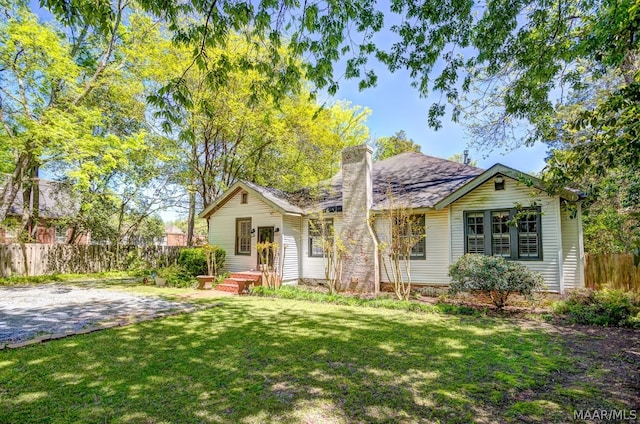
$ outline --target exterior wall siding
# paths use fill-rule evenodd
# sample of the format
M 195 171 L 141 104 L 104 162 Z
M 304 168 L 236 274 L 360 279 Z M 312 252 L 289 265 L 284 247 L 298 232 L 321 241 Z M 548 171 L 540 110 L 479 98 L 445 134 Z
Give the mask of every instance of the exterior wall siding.
M 584 288 L 583 274 L 584 258 L 580 247 L 579 232 L 579 216 L 572 219 L 569 211 L 562 210 L 561 215 L 562 240 L 563 262 L 564 289 L 569 289 Z
M 301 239 L 302 241 L 301 227 L 302 217 L 287 216 L 283 216 L 283 225 L 281 230 L 282 234 L 282 257 L 284 261 L 283 272 L 283 283 L 297 283 L 300 276 L 299 268 L 301 256 Z
M 449 216 L 449 211 L 447 209 L 440 211 L 430 210 L 425 212 L 425 218 L 426 236 L 425 240 L 426 254 L 426 259 L 412 259 L 410 264 L 412 281 L 413 284 L 444 285 L 449 284 L 448 269 L 450 262 L 449 245 L 450 247 Z M 388 220 L 382 217 L 377 217 L 375 221 L 375 228 L 381 243 L 390 242 L 391 236 L 390 226 Z M 384 265 L 381 262 L 381 282 L 391 282 L 384 269 Z M 408 278 L 405 272 L 404 277 Z
M 526 206 L 535 201 L 541 208 L 541 231 L 543 260 L 521 261 L 527 267 L 542 274 L 548 291 L 561 291 L 561 263 L 563 256 L 560 230 L 559 201 L 559 196 L 550 196 L 543 192 L 526 186 L 513 179 L 504 177 L 505 189 L 496 191 L 492 180 L 488 181 L 450 205 L 451 211 L 451 262 L 455 261 L 464 254 L 464 212 L 469 211 L 505 209 L 513 208 L 518 203 Z
M 282 215 L 257 197 L 249 194 L 247 204 L 241 204 L 241 192 L 239 192 L 234 196 L 209 218 L 209 244 L 218 245 L 226 251 L 226 259 L 223 271 L 238 272 L 257 269 L 258 257 L 255 245 L 257 244 L 257 227 L 277 227 L 282 230 L 275 234 L 274 241 L 282 247 L 283 222 Z M 236 218 L 251 218 L 251 228 L 256 230 L 251 239 L 251 255 L 235 255 Z
M 325 278 L 324 258 L 320 257 L 309 257 L 309 218 L 305 216 L 302 220 L 302 232 L 301 255 L 301 261 L 302 267 L 301 274 L 301 278 L 308 279 L 315 279 L 324 280 Z M 342 230 L 342 218 L 340 214 L 327 214 L 326 219 L 333 219 L 334 228 L 335 234 L 340 234 Z

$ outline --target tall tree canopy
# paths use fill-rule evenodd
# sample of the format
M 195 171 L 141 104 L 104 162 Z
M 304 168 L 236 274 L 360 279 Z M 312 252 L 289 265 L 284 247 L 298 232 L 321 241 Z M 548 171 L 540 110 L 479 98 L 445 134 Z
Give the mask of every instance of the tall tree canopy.
M 36 179 L 40 170 L 69 182 L 80 202 L 80 213 L 63 221 L 74 229 L 72 240 L 91 230 L 95 239 L 119 244 L 134 239 L 154 213 L 178 204 L 186 191 L 191 195 L 190 210 L 193 217 L 197 194 L 201 208 L 209 204 L 221 191 L 240 178 L 288 190 L 332 176 L 339 162 L 339 151 L 346 145 L 361 143 L 369 137 L 365 123 L 369 110 L 342 101 L 319 106 L 310 92 L 313 85 L 298 77 L 298 90 L 288 89 L 275 96 L 265 88 L 269 79 L 264 70 L 271 52 L 279 51 L 281 68 L 291 63 L 302 69 L 302 62 L 290 54 L 287 46 L 274 46 L 264 39 L 255 41 L 231 30 L 225 42 L 202 45 L 195 57 L 187 42 L 176 42 L 176 33 L 170 33 L 171 20 L 153 18 L 132 2 L 74 3 L 67 14 L 50 4 L 57 18 L 42 22 L 23 1 L 2 2 L 4 9 L 0 21 L 0 158 L 0 169 L 14 174 L 1 182 L 0 223 L 6 219 L 7 211 L 21 188 L 24 199 L 37 198 Z M 38 206 L 35 200 L 32 208 L 26 208 L 21 227 L 36 230 Z M 196 15 L 185 22 L 197 26 Z
M 400 130 L 392 136 L 377 138 L 374 143 L 374 153 L 373 160 L 378 161 L 382 160 L 407 152 L 421 152 L 421 146 L 416 143 L 411 139 L 408 139 L 404 130 Z
M 448 102 L 453 120 L 469 119 L 474 142 L 486 148 L 548 142 L 556 149 L 550 157 L 548 178 L 554 185 L 563 185 L 586 172 L 600 177 L 616 170 L 637 173 L 640 162 L 640 145 L 637 120 L 640 95 L 638 56 L 639 0 L 566 0 L 505 2 L 392 0 L 388 3 L 372 0 L 298 2 L 289 0 L 208 0 L 192 2 L 173 0 L 142 0 L 132 5 L 152 14 L 168 29 L 174 45 L 189 50 L 186 70 L 168 79 L 158 97 L 167 100 L 162 107 L 175 132 L 180 114 L 193 107 L 193 77 L 201 81 L 209 91 L 225 90 L 238 74 L 254 76 L 246 91 L 250 106 L 266 101 L 286 109 L 293 96 L 326 92 L 335 93 L 342 77 L 359 79 L 361 88 L 374 86 L 377 78 L 369 63 L 376 59 L 392 71 L 407 70 L 414 86 L 423 97 L 435 90 L 442 93 L 442 101 L 429 109 L 427 120 L 434 127 L 439 127 Z M 78 122 L 79 138 L 93 138 L 95 133 L 83 131 L 98 119 L 87 99 L 115 61 L 123 22 L 129 18 L 122 0 L 43 0 L 43 4 L 55 15 L 72 39 L 63 41 L 56 31 L 36 31 L 41 42 L 28 44 L 37 35 L 22 38 L 23 48 L 5 40 L 4 69 L 34 66 L 22 54 L 44 43 L 52 47 L 38 56 L 40 70 L 60 82 L 47 87 L 48 99 L 38 92 L 26 97 L 40 99 L 30 116 L 46 122 Z M 15 137 L 16 129 L 28 131 L 30 119 L 4 127 L 14 143 L 25 143 L 28 152 L 37 152 L 43 145 L 40 132 L 28 137 Z M 229 48 L 238 36 L 245 38 L 248 53 L 237 58 Z M 64 65 L 55 59 L 61 50 L 71 50 L 70 72 L 57 75 Z M 27 175 L 38 166 L 28 153 L 15 159 Z M 22 40 L 7 19 L 3 34 L 12 33 L 11 39 Z M 385 36 L 392 33 L 391 43 L 379 43 L 378 35 Z M 345 58 L 345 72 L 336 72 L 336 64 Z M 90 48 L 84 48 L 87 40 L 100 40 Z M 28 19 L 20 16 L 11 19 L 27 23 Z M 21 78 L 26 88 L 31 79 Z M 73 119 L 64 115 L 73 110 Z M 37 70 L 30 78 L 40 77 Z
M 458 103 L 461 93 L 469 92 L 473 83 L 486 82 L 485 92 L 497 95 L 500 103 L 497 125 L 513 120 L 523 120 L 540 127 L 524 139 L 530 141 L 545 134 L 544 116 L 553 111 L 558 89 L 581 87 L 579 60 L 584 59 L 593 63 L 595 73 L 611 68 L 621 68 L 629 85 L 634 80 L 632 62 L 638 47 L 637 29 L 639 21 L 637 0 L 607 0 L 595 3 L 588 0 L 572 0 L 504 2 L 500 0 L 476 1 L 438 1 L 393 0 L 388 3 L 372 0 L 302 2 L 286 0 L 209 0 L 196 2 L 140 0 L 141 6 L 167 21 L 176 41 L 192 46 L 194 64 L 207 69 L 212 84 L 224 84 L 226 73 L 237 67 L 257 70 L 267 77 L 260 88 L 276 93 L 287 92 L 289 87 L 299 87 L 302 74 L 319 88 L 334 93 L 342 76 L 335 73 L 334 64 L 343 57 L 347 58 L 345 77 L 359 78 L 361 87 L 375 85 L 376 75 L 366 64 L 374 57 L 388 66 L 391 71 L 407 68 L 417 89 L 423 96 L 434 90 L 443 92 L 447 100 Z M 109 0 L 69 2 L 65 0 L 45 0 L 44 4 L 61 18 L 72 22 L 82 18 L 108 31 L 117 15 L 115 4 Z M 229 34 L 238 31 L 250 33 L 258 50 L 263 39 L 270 41 L 261 61 L 235 63 L 222 56 L 213 63 L 207 61 L 206 47 L 225 45 Z M 376 34 L 384 30 L 396 35 L 391 47 L 385 48 L 376 43 Z M 438 127 L 445 105 L 434 105 L 429 114 L 431 124 Z M 283 57 L 280 46 L 288 44 L 292 54 Z M 385 27 L 385 19 L 400 22 Z M 305 57 L 304 63 L 296 60 L 301 54 Z M 459 109 L 454 109 L 454 117 L 458 117 Z
M 359 79 L 361 89 L 375 85 L 376 76 L 369 63 L 373 60 L 381 61 L 390 71 L 407 70 L 414 86 L 423 97 L 433 91 L 442 92 L 442 101 L 432 106 L 428 113 L 428 123 L 438 129 L 449 102 L 453 119 L 469 121 L 474 143 L 484 148 L 511 147 L 538 142 L 566 142 L 566 153 L 551 159 L 550 166 L 558 170 L 553 177 L 558 182 L 582 174 L 586 161 L 569 161 L 576 155 L 602 159 L 589 169 L 603 172 L 622 159 L 637 167 L 640 156 L 636 119 L 640 94 L 637 57 L 640 38 L 637 34 L 640 23 L 639 0 L 588 0 L 458 1 L 372 0 L 298 2 L 287 0 L 207 0 L 199 2 L 186 2 L 171 0 L 141 0 L 139 5 L 167 22 L 175 42 L 190 47 L 192 64 L 207 75 L 207 84 L 214 87 L 225 86 L 229 74 L 239 69 L 259 72 L 264 78 L 251 86 L 252 96 L 269 95 L 275 99 L 304 87 L 303 76 L 314 84 L 313 90 L 325 89 L 334 94 L 342 77 Z M 68 21 L 87 20 L 107 32 L 117 18 L 117 4 L 109 0 L 69 2 L 65 0 L 44 0 L 44 4 L 58 16 Z M 233 61 L 225 54 L 212 58 L 207 53 L 207 48 L 225 46 L 233 33 L 246 33 L 260 59 Z M 589 80 L 596 81 L 613 76 L 616 81 L 597 103 L 570 117 L 556 115 L 563 107 L 595 97 Z M 184 78 L 176 77 L 166 88 L 178 102 L 189 98 Z M 578 131 L 582 136 L 566 140 L 567 129 Z M 336 72 L 336 63 L 346 59 L 345 73 Z M 379 35 L 392 43 L 380 43 Z

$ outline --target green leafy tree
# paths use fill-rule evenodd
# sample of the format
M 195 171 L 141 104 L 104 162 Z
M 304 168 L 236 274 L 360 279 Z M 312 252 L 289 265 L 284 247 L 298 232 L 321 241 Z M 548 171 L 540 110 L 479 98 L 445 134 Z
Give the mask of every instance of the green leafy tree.
M 406 133 L 402 130 L 389 137 L 381 137 L 375 140 L 374 145 L 374 155 L 373 160 L 378 161 L 383 160 L 397 155 L 402 153 L 411 152 L 421 152 L 421 146 L 416 143 L 411 139 L 407 139 Z
M 292 2 L 285 0 L 265 0 L 249 3 L 239 0 L 191 2 L 144 0 L 139 3 L 144 9 L 166 19 L 178 43 L 193 47 L 193 65 L 205 70 L 211 85 L 225 87 L 228 73 L 240 69 L 260 72 L 265 78 L 252 88 L 253 93 L 268 92 L 277 97 L 301 87 L 303 75 L 317 87 L 335 94 L 340 76 L 333 65 L 346 56 L 345 78 L 359 78 L 361 89 L 375 85 L 377 76 L 367 65 L 372 56 L 386 65 L 390 71 L 408 69 L 413 84 L 423 97 L 433 90 L 442 92 L 444 100 L 454 104 L 453 119 L 461 117 L 460 101 L 476 89 L 481 90 L 469 99 L 485 98 L 484 107 L 498 112 L 491 121 L 497 133 L 517 121 L 532 124 L 535 130 L 521 138 L 529 143 L 543 136 L 550 127 L 547 118 L 553 111 L 558 87 L 575 89 L 581 86 L 581 72 L 576 63 L 581 59 L 589 60 L 595 73 L 611 68 L 621 69 L 629 86 L 635 77 L 632 64 L 639 40 L 635 35 L 639 19 L 637 2 L 633 0 L 609 0 L 596 3 L 579 0 L 546 2 L 530 0 L 515 4 L 494 0 L 480 3 L 435 1 L 427 4 L 413 0 L 395 0 L 384 6 L 376 0 L 355 0 L 348 2 Z M 103 2 L 93 9 L 83 2 L 68 2 L 64 0 L 47 0 L 43 3 L 58 16 L 73 23 L 82 18 L 100 28 L 109 28 L 118 17 L 115 3 Z M 259 61 L 233 62 L 222 56 L 211 62 L 206 50 L 212 46 L 224 47 L 234 32 L 250 33 L 256 50 L 261 48 L 259 40 L 270 40 Z M 438 128 L 446 107 L 438 102 L 429 110 L 429 124 Z M 390 48 L 376 46 L 374 36 L 382 30 L 392 32 Z M 184 85 L 180 77 L 172 84 L 182 98 Z M 280 49 L 286 38 L 291 55 L 284 57 Z M 385 15 L 391 19 L 399 16 L 401 22 L 385 26 Z M 301 56 L 308 58 L 304 63 L 296 60 Z
M 207 89 L 216 90 L 227 87 L 231 75 L 237 72 L 260 75 L 249 87 L 250 99 L 271 98 L 276 102 L 290 94 L 305 89 L 305 79 L 312 83 L 312 91 L 324 89 L 331 94 L 336 92 L 341 74 L 335 71 L 335 63 L 346 58 L 345 78 L 359 78 L 361 89 L 375 85 L 377 76 L 367 65 L 372 56 L 384 63 L 390 71 L 407 70 L 414 86 L 423 97 L 434 91 L 440 92 L 442 101 L 432 106 L 428 113 L 428 123 L 438 129 L 446 112 L 445 101 L 453 105 L 451 118 L 471 122 L 472 139 L 482 148 L 511 147 L 543 141 L 564 144 L 550 157 L 549 166 L 556 187 L 586 171 L 603 175 L 620 167 L 637 170 L 640 158 L 636 120 L 640 95 L 637 54 L 640 40 L 637 34 L 640 18 L 637 0 L 608 0 L 597 3 L 579 0 L 543 2 L 535 0 L 513 3 L 491 0 L 482 3 L 437 1 L 426 3 L 413 0 L 394 0 L 384 9 L 376 0 L 356 0 L 348 2 L 292 2 L 285 0 L 248 2 L 237 0 L 190 2 L 143 0 L 139 4 L 145 10 L 163 18 L 177 44 L 191 49 L 188 69 L 201 72 Z M 120 4 L 115 2 L 69 2 L 65 0 L 45 0 L 44 5 L 69 26 L 90 25 L 99 34 L 109 34 L 120 20 Z M 163 91 L 174 103 L 189 106 L 193 89 L 187 82 L 188 72 L 170 78 Z M 210 48 L 227 48 L 238 33 L 247 36 L 252 54 L 233 61 L 228 54 L 210 55 Z M 564 106 L 585 104 L 585 100 L 599 99 L 593 107 L 587 107 L 572 116 L 558 115 Z M 393 34 L 390 48 L 380 47 L 373 42 L 375 35 L 384 29 Z M 601 96 L 595 94 L 598 82 L 617 74 L 617 82 Z M 399 23 L 385 27 L 385 14 L 399 16 Z M 567 129 L 582 135 L 578 138 L 567 138 Z M 168 106 L 163 112 L 173 116 L 176 111 Z
M 134 237 L 138 242 L 138 244 L 145 245 L 153 245 L 161 243 L 166 234 L 165 225 L 161 217 L 157 215 L 152 215 L 143 220 L 139 226 L 137 232 Z
M 150 96 L 151 104 L 157 108 L 157 116 L 163 118 L 163 130 L 174 137 L 182 163 L 179 174 L 182 185 L 188 189 L 190 198 L 189 222 L 194 222 L 196 205 L 205 208 L 226 189 L 240 179 L 285 190 L 292 190 L 330 177 L 339 167 L 341 149 L 347 145 L 358 144 L 369 138 L 365 123 L 370 111 L 346 102 L 336 102 L 320 107 L 307 90 L 286 93 L 277 100 L 270 96 L 256 96 L 252 88 L 264 80 L 264 76 L 255 71 L 238 69 L 227 74 L 225 87 L 213 87 L 208 84 L 208 73 L 194 68 L 184 75 L 183 81 L 187 88 L 183 102 L 176 101 L 175 94 L 160 89 L 158 95 Z M 210 48 L 206 50 L 207 62 L 213 64 L 223 55 L 230 62 L 259 61 L 262 50 L 256 51 L 253 45 L 240 36 L 230 36 L 227 48 Z M 182 61 L 187 68 L 190 60 L 183 48 L 167 46 L 174 62 Z M 191 224 L 186 234 L 193 234 Z M 282 49 L 283 58 L 287 51 Z
M 54 20 L 44 24 L 21 2 L 11 4 L 0 23 L 4 30 L 0 38 L 0 61 L 3 65 L 4 83 L 0 89 L 0 135 L 4 140 L 1 158 L 8 156 L 15 158 L 9 166 L 13 174 L 3 189 L 0 216 L 2 221 L 22 186 L 24 199 L 34 198 L 33 209 L 25 208 L 22 227 L 31 226 L 34 235 L 38 222 L 38 186 L 32 182 L 42 168 L 59 179 L 67 181 L 80 208 L 79 214 L 64 220 L 72 230 L 71 243 L 90 231 L 95 239 L 117 244 L 133 238 L 148 217 L 179 201 L 174 176 L 175 162 L 168 139 L 151 134 L 156 132 L 147 110 L 146 99 L 150 89 L 149 83 L 159 76 L 161 52 L 150 37 L 158 34 L 157 23 L 120 2 L 115 3 L 114 18 L 107 27 L 97 26 L 83 16 L 74 21 Z M 120 19 L 127 14 L 126 25 Z
M 122 58 L 114 59 L 114 53 L 122 40 L 119 36 L 124 5 L 118 2 L 115 18 L 108 30 L 102 28 L 99 32 L 85 22 L 68 36 L 54 23 L 41 24 L 25 4 L 18 2 L 10 4 L 0 20 L 0 64 L 4 81 L 0 89 L 0 136 L 3 140 L 4 154 L 9 150 L 14 159 L 11 168 L 12 174 L 3 188 L 0 209 L 0 221 L 5 219 L 9 208 L 21 188 L 24 204 L 33 206 L 24 208 L 22 228 L 31 227 L 34 235 L 38 223 L 39 201 L 38 184 L 33 184 L 43 166 L 53 170 L 62 169 L 64 174 L 79 191 L 88 191 L 96 175 L 107 174 L 127 160 L 128 155 L 144 143 L 144 131 L 131 126 L 116 132 L 116 121 L 104 105 L 113 104 L 114 91 L 125 86 L 122 82 L 118 85 L 119 69 L 123 68 Z M 129 104 L 121 104 L 123 111 L 120 115 L 135 113 Z M 130 99 L 132 92 L 119 93 L 120 100 Z

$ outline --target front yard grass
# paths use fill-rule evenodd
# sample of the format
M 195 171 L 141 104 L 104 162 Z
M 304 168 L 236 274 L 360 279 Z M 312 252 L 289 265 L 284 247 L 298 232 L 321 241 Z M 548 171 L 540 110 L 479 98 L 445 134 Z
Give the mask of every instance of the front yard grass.
M 570 353 L 554 334 L 519 321 L 475 316 L 453 316 L 324 304 L 294 300 L 242 297 L 222 299 L 222 306 L 193 314 L 177 316 L 55 341 L 18 350 L 0 351 L 0 423 L 33 423 L 106 422 L 113 423 L 302 422 L 306 423 L 395 422 L 572 422 L 574 408 L 625 409 L 630 407 L 581 377 L 575 365 L 583 359 Z

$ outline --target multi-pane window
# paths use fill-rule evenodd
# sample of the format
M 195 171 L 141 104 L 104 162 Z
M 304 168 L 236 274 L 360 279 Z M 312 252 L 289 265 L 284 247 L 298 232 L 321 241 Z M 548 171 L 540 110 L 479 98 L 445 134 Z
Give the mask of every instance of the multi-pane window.
M 251 255 L 251 218 L 237 218 L 236 221 L 236 255 Z
M 539 231 L 538 214 L 534 211 L 526 214 L 518 219 L 518 256 L 522 258 L 537 258 L 539 255 Z
M 395 247 L 403 256 L 407 250 L 411 259 L 426 259 L 425 223 L 425 214 L 420 214 L 396 219 L 393 235 Z
M 467 237 L 467 253 L 483 254 L 485 253 L 484 222 L 484 213 L 481 212 L 477 213 L 466 213 Z
M 324 257 L 324 247 L 333 246 L 333 238 L 334 234 L 333 219 L 309 219 L 309 257 Z
M 540 210 L 532 209 L 519 212 L 515 208 L 507 210 L 493 210 L 465 212 L 464 216 L 465 228 L 465 253 L 471 253 L 493 255 L 512 259 L 531 260 L 542 260 Z
M 491 212 L 491 240 L 492 246 L 491 251 L 493 256 L 510 257 L 511 255 L 509 219 L 509 211 L 497 211 L 495 212 Z

